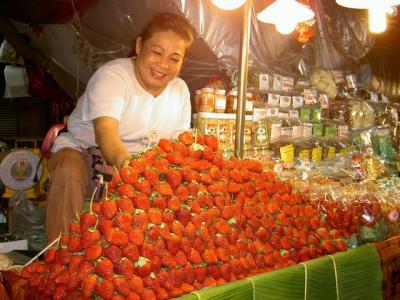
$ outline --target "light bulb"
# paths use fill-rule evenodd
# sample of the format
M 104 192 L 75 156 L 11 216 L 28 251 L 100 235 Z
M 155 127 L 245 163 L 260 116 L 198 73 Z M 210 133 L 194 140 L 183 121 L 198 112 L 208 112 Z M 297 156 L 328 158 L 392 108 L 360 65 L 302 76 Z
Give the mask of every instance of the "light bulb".
M 296 27 L 296 23 L 291 20 L 281 20 L 276 23 L 275 26 L 278 32 L 279 32 L 282 34 L 288 34 L 292 32 Z
M 387 26 L 386 12 L 387 8 L 383 5 L 372 5 L 369 9 L 369 28 L 371 32 L 376 33 L 380 33 L 385 31 Z
M 314 17 L 314 12 L 309 8 L 294 0 L 276 0 L 270 5 L 261 12 L 257 14 L 257 19 L 265 23 L 277 24 L 285 20 L 286 23 L 290 19 L 292 24 L 294 22 L 296 24 L 300 22 L 306 21 Z M 284 24 L 280 24 L 279 27 L 285 26 Z
M 211 2 L 219 8 L 225 10 L 233 10 L 238 8 L 243 5 L 246 1 L 247 0 L 211 0 Z

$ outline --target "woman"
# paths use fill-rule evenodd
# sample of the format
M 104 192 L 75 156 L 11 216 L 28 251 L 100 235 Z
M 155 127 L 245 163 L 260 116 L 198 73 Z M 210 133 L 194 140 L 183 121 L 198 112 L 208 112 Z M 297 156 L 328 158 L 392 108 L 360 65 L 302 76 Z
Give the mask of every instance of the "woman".
M 84 200 L 91 187 L 92 172 L 87 157 L 88 149 L 96 147 L 109 165 L 120 168 L 132 153 L 139 152 L 150 143 L 162 138 L 172 138 L 182 131 L 189 128 L 191 115 L 190 96 L 186 83 L 177 77 L 181 69 L 185 56 L 193 41 L 193 35 L 190 25 L 183 17 L 168 13 L 163 13 L 155 16 L 146 26 L 136 42 L 136 59 L 127 58 L 117 59 L 107 63 L 96 72 L 89 81 L 86 89 L 68 120 L 68 131 L 57 138 L 52 149 L 53 155 L 49 163 L 49 169 L 51 178 L 47 198 L 46 230 L 49 243 L 57 238 L 61 231 L 67 230 L 70 223 L 81 213 Z

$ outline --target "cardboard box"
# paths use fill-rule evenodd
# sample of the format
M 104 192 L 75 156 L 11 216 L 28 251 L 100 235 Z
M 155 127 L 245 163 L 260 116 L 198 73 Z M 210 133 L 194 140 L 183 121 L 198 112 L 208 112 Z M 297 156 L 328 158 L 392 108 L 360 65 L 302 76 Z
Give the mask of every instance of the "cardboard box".
M 23 239 L 25 240 L 10 241 L 6 242 L 0 242 L 0 253 L 6 253 L 15 250 L 28 250 L 28 243 L 27 239 Z

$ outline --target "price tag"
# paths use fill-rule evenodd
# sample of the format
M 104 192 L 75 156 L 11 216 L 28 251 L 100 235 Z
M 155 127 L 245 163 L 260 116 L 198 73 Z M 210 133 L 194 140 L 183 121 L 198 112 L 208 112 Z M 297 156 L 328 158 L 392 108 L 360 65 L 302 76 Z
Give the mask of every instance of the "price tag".
M 289 110 L 289 117 L 292 118 L 299 118 L 299 111 L 297 110 Z
M 277 106 L 279 105 L 280 95 L 276 94 L 269 93 L 268 96 L 268 102 L 267 102 L 269 106 Z
M 283 96 L 281 95 L 280 97 L 279 106 L 283 108 L 286 108 L 290 106 L 291 104 L 291 97 L 289 96 Z
M 282 76 L 277 74 L 274 74 L 273 90 L 277 91 L 281 91 L 282 89 Z
M 304 101 L 303 97 L 301 96 L 293 96 L 292 99 L 293 107 L 296 108 L 301 107 L 303 105 Z
M 308 138 L 312 136 L 313 124 L 311 123 L 304 123 L 303 126 L 303 137 Z
M 267 74 L 260 74 L 259 77 L 259 89 L 262 90 L 269 90 L 272 85 L 272 82 L 270 82 L 270 76 Z
M 288 137 L 292 137 L 293 133 L 293 127 L 282 127 L 281 136 Z
M 288 145 L 283 147 L 280 147 L 280 152 L 282 161 L 285 163 L 294 163 L 294 148 L 293 144 Z
M 282 77 L 282 91 L 288 92 L 292 92 L 294 88 L 294 78 L 290 77 Z

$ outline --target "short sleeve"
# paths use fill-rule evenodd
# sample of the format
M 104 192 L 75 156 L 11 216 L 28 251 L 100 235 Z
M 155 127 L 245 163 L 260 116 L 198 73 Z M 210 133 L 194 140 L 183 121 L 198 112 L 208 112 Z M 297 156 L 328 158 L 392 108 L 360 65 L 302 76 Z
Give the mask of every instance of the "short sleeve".
M 114 67 L 105 65 L 95 73 L 89 81 L 85 92 L 86 100 L 83 104 L 82 117 L 83 121 L 90 121 L 100 117 L 112 117 L 119 121 L 120 121 L 123 112 L 125 101 L 127 84 L 128 84 L 121 71 Z

